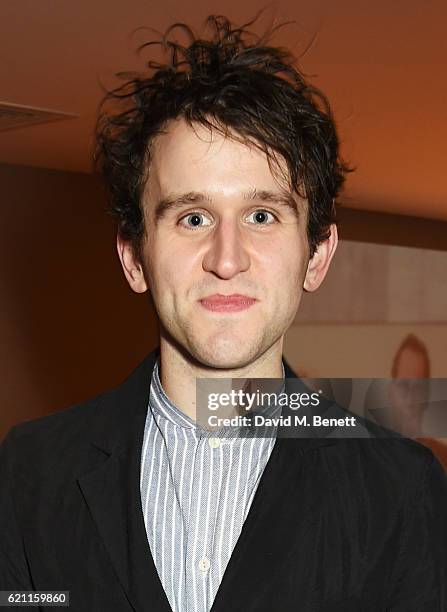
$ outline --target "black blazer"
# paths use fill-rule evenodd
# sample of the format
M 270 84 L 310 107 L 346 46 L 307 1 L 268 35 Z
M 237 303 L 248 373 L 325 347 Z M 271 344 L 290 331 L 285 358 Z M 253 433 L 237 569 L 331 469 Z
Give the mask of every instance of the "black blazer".
M 212 607 L 212 612 L 446 612 L 447 489 L 445 473 L 429 449 L 407 439 L 344 439 L 315 437 L 277 440 Z M 146 535 L 140 499 L 140 459 L 151 376 L 158 350 L 152 352 L 121 386 L 73 408 L 13 427 L 0 449 L 0 589 L 70 590 L 70 611 L 107 612 L 169 612 L 170 607 L 152 559 Z M 286 378 L 296 377 L 284 360 Z

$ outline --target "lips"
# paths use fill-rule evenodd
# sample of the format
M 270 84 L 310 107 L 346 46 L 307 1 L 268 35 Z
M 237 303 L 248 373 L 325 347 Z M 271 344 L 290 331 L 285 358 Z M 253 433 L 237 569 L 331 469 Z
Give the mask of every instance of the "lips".
M 253 305 L 257 300 L 248 296 L 237 294 L 226 295 L 218 294 L 214 294 L 200 300 L 200 301 L 203 306 L 209 310 L 229 312 L 243 310 Z

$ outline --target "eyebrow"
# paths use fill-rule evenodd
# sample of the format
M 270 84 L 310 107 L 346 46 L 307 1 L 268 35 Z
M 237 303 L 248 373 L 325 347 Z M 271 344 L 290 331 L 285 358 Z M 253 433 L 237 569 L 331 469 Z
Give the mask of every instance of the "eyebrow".
M 182 194 L 169 196 L 160 200 L 155 206 L 154 215 L 156 225 L 168 212 L 177 210 L 191 204 L 196 204 L 211 203 L 212 199 L 209 195 L 201 192 L 192 191 Z M 299 220 L 300 216 L 296 201 L 290 193 L 284 192 L 277 193 L 266 190 L 260 190 L 254 189 L 242 194 L 244 200 L 258 200 L 262 202 L 277 204 L 292 211 L 295 217 Z

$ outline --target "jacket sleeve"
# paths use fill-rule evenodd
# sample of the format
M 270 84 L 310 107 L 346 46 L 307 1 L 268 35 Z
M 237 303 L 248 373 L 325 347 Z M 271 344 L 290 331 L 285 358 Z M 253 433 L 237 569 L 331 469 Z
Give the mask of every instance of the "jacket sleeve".
M 386 609 L 390 612 L 446 612 L 447 608 L 447 483 L 447 477 L 441 465 L 433 455 L 427 462 L 422 481 L 416 486 L 416 490 L 408 504 L 405 523 L 403 527 L 400 552 L 396 561 L 396 571 L 391 579 L 392 591 Z
M 13 427 L 0 446 L 0 590 L 33 590 L 32 582 L 29 573 L 24 549 L 23 540 L 17 518 L 14 494 L 15 477 L 14 468 L 16 450 L 15 448 L 16 428 Z

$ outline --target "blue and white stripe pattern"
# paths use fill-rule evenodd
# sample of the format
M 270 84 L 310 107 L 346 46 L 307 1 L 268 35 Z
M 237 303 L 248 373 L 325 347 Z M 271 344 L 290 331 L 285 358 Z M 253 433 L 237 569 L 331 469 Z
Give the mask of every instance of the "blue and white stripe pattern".
M 209 612 L 247 515 L 263 472 L 276 441 L 276 433 L 270 437 L 231 437 L 204 430 L 169 400 L 160 383 L 158 359 L 153 371 L 141 459 L 141 497 L 147 537 L 157 571 L 173 612 Z

